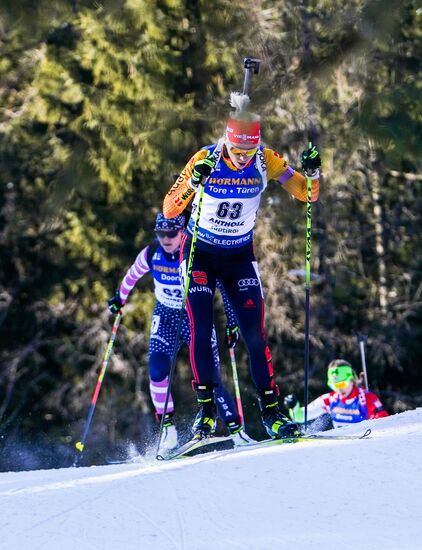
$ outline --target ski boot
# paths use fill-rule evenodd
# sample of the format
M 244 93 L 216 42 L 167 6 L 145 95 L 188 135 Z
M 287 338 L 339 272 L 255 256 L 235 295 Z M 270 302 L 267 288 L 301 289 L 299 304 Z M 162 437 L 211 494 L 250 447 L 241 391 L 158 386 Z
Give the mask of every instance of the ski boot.
M 197 392 L 197 397 L 198 409 L 193 426 L 193 439 L 202 439 L 210 436 L 215 432 L 217 411 L 214 399 L 214 390 L 213 385 L 204 385 L 194 383 L 194 387 Z
M 177 432 L 173 416 L 173 412 L 170 412 L 165 415 L 164 419 L 162 436 L 161 443 L 161 448 L 165 450 L 170 450 L 177 446 L 178 442 Z M 157 413 L 156 416 L 158 421 L 161 423 L 162 415 Z
M 278 387 L 276 386 L 270 389 L 258 390 L 258 397 L 262 420 L 264 426 L 269 436 L 274 439 L 285 438 L 300 436 L 301 432 L 298 424 L 291 421 L 281 413 L 279 409 L 277 396 L 278 394 Z
M 233 441 L 235 447 L 245 445 L 256 441 L 250 438 L 243 428 L 239 417 L 237 417 L 237 420 L 228 422 L 226 424 L 228 431 L 229 429 L 230 436 Z

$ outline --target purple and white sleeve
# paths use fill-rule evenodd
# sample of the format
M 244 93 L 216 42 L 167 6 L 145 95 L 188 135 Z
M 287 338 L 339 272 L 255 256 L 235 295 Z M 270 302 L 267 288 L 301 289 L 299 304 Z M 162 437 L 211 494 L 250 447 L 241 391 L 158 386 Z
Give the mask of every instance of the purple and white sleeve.
M 135 261 L 129 269 L 123 279 L 119 289 L 120 298 L 123 304 L 126 302 L 130 293 L 136 284 L 150 269 L 147 260 L 147 253 L 149 246 L 147 246 L 137 256 Z

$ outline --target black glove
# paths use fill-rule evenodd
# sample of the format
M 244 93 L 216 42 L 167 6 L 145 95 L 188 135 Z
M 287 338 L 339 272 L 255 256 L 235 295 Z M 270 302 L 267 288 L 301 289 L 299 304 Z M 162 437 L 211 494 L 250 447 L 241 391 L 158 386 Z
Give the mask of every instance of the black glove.
M 119 291 L 117 291 L 113 297 L 108 300 L 108 307 L 109 311 L 113 314 L 119 314 L 124 304 L 121 302 L 120 295 Z
M 298 398 L 293 394 L 288 394 L 284 399 L 284 405 L 286 408 L 287 409 L 293 409 L 296 405 L 298 402 Z
M 214 167 L 213 161 L 209 158 L 205 158 L 197 162 L 194 166 L 191 178 L 191 183 L 194 187 L 198 187 L 200 184 L 205 185 L 205 182 Z
M 234 349 L 239 341 L 240 335 L 239 327 L 237 326 L 232 327 L 226 326 L 226 344 L 229 349 Z
M 306 173 L 311 173 L 318 169 L 321 165 L 321 161 L 319 153 L 314 145 L 302 153 L 301 158 L 302 169 Z

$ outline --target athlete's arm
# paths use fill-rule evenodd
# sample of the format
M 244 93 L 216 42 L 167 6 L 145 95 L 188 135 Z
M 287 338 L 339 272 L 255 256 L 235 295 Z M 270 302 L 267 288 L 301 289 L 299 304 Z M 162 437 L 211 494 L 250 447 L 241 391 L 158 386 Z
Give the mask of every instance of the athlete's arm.
M 366 392 L 366 405 L 368 413 L 368 419 L 375 419 L 384 417 L 389 416 L 388 412 L 384 409 L 383 405 L 377 395 L 371 392 Z
M 264 156 L 267 167 L 267 174 L 268 180 L 273 179 L 278 181 L 286 191 L 302 202 L 306 202 L 307 198 L 307 184 L 306 177 L 292 168 L 283 157 L 271 149 L 264 148 Z M 314 202 L 318 200 L 319 192 L 319 179 L 312 180 L 312 188 L 311 201 Z
M 166 195 L 164 199 L 163 208 L 163 213 L 166 218 L 172 218 L 182 213 L 195 194 L 195 189 L 191 186 L 190 181 L 192 174 L 193 168 L 196 162 L 203 159 L 207 156 L 207 150 L 204 149 L 199 151 L 191 158 L 182 171 L 176 181 Z
M 150 270 L 147 259 L 147 254 L 149 247 L 148 245 L 139 253 L 135 261 L 126 273 L 119 288 L 119 292 L 120 298 L 122 303 L 125 304 L 127 300 L 130 293 L 139 280 Z
M 317 418 L 327 413 L 329 409 L 326 404 L 325 399 L 328 394 L 324 394 L 308 404 L 307 411 L 307 419 L 312 420 Z M 293 409 L 288 409 L 290 418 L 296 422 L 303 423 L 304 421 L 304 407 L 300 406 L 300 403 L 298 402 Z

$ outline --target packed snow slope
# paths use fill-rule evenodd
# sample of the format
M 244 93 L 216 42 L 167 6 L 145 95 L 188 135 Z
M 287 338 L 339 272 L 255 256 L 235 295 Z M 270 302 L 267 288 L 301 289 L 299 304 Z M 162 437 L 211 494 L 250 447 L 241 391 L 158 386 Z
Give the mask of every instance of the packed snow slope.
M 0 549 L 11 550 L 215 550 L 221 549 L 282 550 L 422 550 L 422 408 L 383 419 L 364 422 L 336 433 L 362 433 L 369 426 L 372 430 L 371 439 L 343 441 L 318 441 L 231 452 L 227 451 L 163 463 L 150 459 L 141 463 L 0 474 L 1 517 L 0 522 Z

